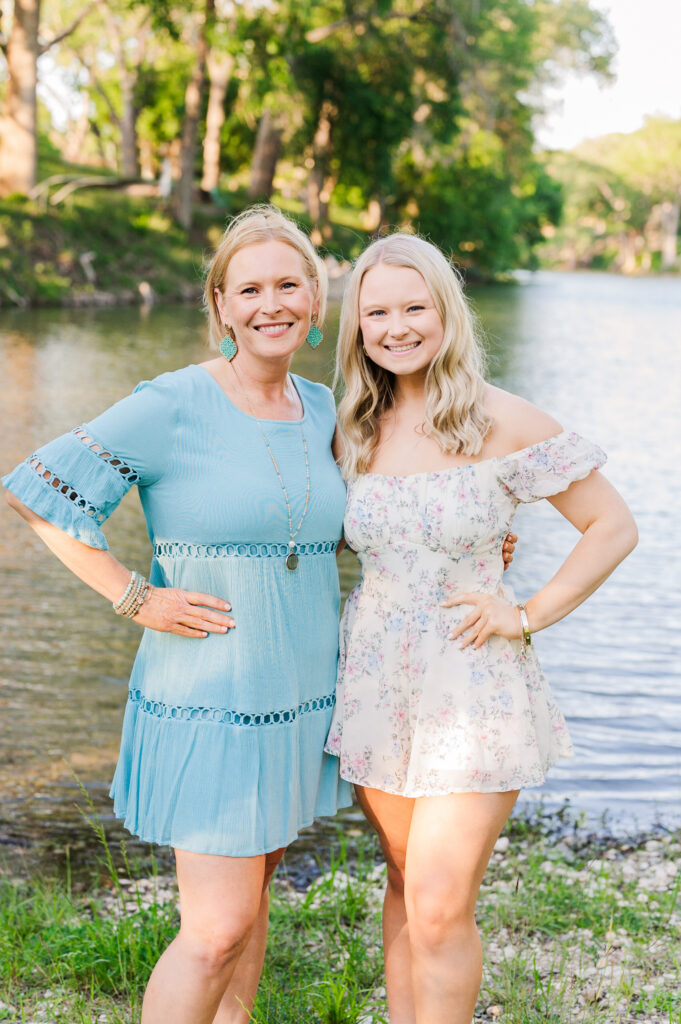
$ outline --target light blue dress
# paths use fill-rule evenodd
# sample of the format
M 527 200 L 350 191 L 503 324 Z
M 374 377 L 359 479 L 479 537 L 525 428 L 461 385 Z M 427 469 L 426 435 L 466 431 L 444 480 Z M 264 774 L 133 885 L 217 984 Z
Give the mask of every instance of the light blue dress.
M 293 376 L 305 412 L 302 421 L 261 421 L 288 491 L 294 530 L 305 506 L 306 480 L 301 425 L 309 452 L 310 498 L 308 511 L 296 540 L 300 567 L 292 572 L 285 565 L 290 531 L 282 489 L 256 420 L 233 405 L 207 370 L 193 365 L 140 384 L 133 393 L 90 422 L 47 444 L 2 480 L 34 512 L 92 548 L 108 547 L 100 527 L 132 485 L 137 484 L 153 549 L 150 582 L 215 595 L 231 602 L 236 629 L 203 640 L 145 629 L 132 672 L 119 759 L 112 786 L 115 814 L 141 839 L 202 853 L 249 857 L 285 846 L 318 815 L 331 815 L 350 802 L 350 785 L 339 779 L 337 758 L 322 751 L 333 711 L 338 647 L 339 590 L 335 554 L 342 527 L 346 491 L 330 449 L 335 423 L 334 401 L 327 387 Z

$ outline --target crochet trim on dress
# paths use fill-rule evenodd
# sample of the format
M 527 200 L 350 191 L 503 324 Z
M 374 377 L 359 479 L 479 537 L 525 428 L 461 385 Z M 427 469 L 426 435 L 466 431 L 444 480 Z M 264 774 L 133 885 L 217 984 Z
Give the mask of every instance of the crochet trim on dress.
M 91 437 L 85 427 L 81 426 L 71 430 L 75 437 L 91 451 L 100 458 L 106 462 L 123 477 L 131 485 L 139 482 L 139 475 L 128 465 L 121 459 L 101 446 L 95 439 Z
M 287 724 L 293 722 L 300 716 L 311 712 L 330 709 L 335 704 L 335 693 L 302 702 L 295 707 L 277 711 L 250 713 L 244 713 L 217 707 L 171 705 L 144 697 L 141 690 L 133 689 L 129 695 L 131 701 L 139 705 L 139 710 L 158 718 L 188 721 L 200 721 L 250 727 L 277 724 Z
M 29 467 L 49 485 L 70 501 L 85 515 L 92 517 L 99 523 L 103 523 L 107 516 L 96 506 L 89 502 L 68 483 L 55 475 L 41 460 L 36 454 L 26 460 Z
M 232 557 L 276 557 L 285 556 L 290 548 L 286 543 L 233 543 L 210 545 L 163 541 L 154 544 L 154 554 L 158 557 L 180 558 L 185 557 L 213 558 Z M 296 553 L 300 555 L 308 555 L 323 554 L 335 552 L 337 545 L 336 541 L 321 542 L 296 545 Z

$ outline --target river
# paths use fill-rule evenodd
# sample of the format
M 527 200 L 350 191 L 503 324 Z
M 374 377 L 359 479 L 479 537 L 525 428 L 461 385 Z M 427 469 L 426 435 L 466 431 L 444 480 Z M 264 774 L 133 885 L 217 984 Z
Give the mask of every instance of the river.
M 555 808 L 567 801 L 598 827 L 633 830 L 681 824 L 681 600 L 681 538 L 674 532 L 681 481 L 681 281 L 674 279 L 626 279 L 608 275 L 536 273 L 515 284 L 474 290 L 472 297 L 488 334 L 490 378 L 552 412 L 564 425 L 594 439 L 610 455 L 605 471 L 634 510 L 640 529 L 640 546 L 597 594 L 565 620 L 535 638 L 543 666 L 570 725 L 577 756 L 555 768 L 544 788 L 524 794 L 524 800 Z M 122 837 L 106 795 L 115 760 L 127 678 L 139 636 L 135 626 L 113 616 L 109 605 L 69 575 L 5 506 L 0 509 L 0 635 L 0 842 L 8 852 L 44 863 L 60 858 L 67 843 L 75 860 L 89 856 L 91 829 L 82 816 L 83 788 L 116 847 Z M 209 357 L 201 312 L 187 306 L 157 306 L 151 309 L 45 310 L 0 313 L 0 397 L 3 413 L 0 466 L 4 473 L 44 441 L 97 414 L 143 379 Z M 518 594 L 526 597 L 554 572 L 578 535 L 546 502 L 521 509 L 516 525 L 520 540 L 510 578 Z M 106 528 L 111 548 L 126 565 L 143 567 L 149 561 L 149 547 L 135 493 L 130 493 Z M 302 351 L 293 368 L 311 378 L 329 380 L 333 353 L 328 342 L 316 352 Z M 356 560 L 347 552 L 340 561 L 345 593 L 357 577 Z M 327 337 L 332 336 L 338 309 L 332 310 Z M 357 827 L 356 810 L 347 825 Z

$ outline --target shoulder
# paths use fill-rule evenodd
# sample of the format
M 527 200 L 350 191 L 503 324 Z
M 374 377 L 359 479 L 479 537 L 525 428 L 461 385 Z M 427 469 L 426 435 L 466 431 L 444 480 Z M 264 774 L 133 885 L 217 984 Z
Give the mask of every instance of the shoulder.
M 121 441 L 121 431 L 133 438 L 138 431 L 144 437 L 153 426 L 167 432 L 176 423 L 186 395 L 190 393 L 189 384 L 191 377 L 187 372 L 191 367 L 180 370 L 164 373 L 150 380 L 140 381 L 131 392 L 86 424 L 100 442 L 110 437 L 109 446 Z
M 152 379 L 140 381 L 134 388 L 133 393 L 138 393 L 146 390 L 167 395 L 179 395 L 193 387 L 197 379 L 199 369 L 196 365 L 192 364 L 176 370 L 165 372 Z
M 297 389 L 306 407 L 312 406 L 318 409 L 331 410 L 335 417 L 335 403 L 333 394 L 329 387 L 321 383 L 311 381 L 296 374 L 292 374 Z
M 521 397 L 487 383 L 485 387 L 484 404 L 493 421 L 492 430 L 495 440 L 495 447 L 505 448 L 509 452 L 517 451 L 556 436 L 563 432 L 563 427 L 554 417 Z

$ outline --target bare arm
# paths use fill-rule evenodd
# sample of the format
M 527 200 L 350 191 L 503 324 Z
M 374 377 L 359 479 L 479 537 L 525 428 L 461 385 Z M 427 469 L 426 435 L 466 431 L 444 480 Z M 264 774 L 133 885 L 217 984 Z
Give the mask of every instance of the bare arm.
M 564 617 L 592 594 L 636 545 L 639 534 L 632 516 L 619 492 L 596 469 L 586 477 L 571 484 L 565 491 L 547 499 L 583 535 L 553 578 L 525 604 L 531 633 L 543 629 Z M 496 442 L 504 452 L 514 451 L 557 435 L 562 427 L 553 417 L 519 397 L 495 388 L 487 388 L 486 400 L 495 419 Z M 459 594 L 443 603 L 444 608 L 464 604 L 473 605 L 473 610 L 450 635 L 450 639 L 458 639 L 466 634 L 460 645 L 480 647 L 493 633 L 511 639 L 522 637 L 520 615 L 517 608 L 498 595 L 468 593 Z
M 98 593 L 113 603 L 119 600 L 127 587 L 131 574 L 110 552 L 89 547 L 35 514 L 8 490 L 6 497 L 8 504 L 20 514 L 57 558 L 80 579 Z M 194 637 L 204 637 L 209 632 L 223 633 L 235 625 L 234 620 L 224 614 L 232 609 L 228 602 L 210 595 L 168 588 L 152 587 L 146 600 L 134 618 L 139 624 L 156 630 Z
M 536 632 L 558 621 L 579 605 L 596 590 L 635 546 L 638 538 L 637 528 L 628 507 L 614 487 L 596 470 L 583 480 L 575 482 L 564 492 L 549 499 L 556 509 L 581 532 L 582 536 L 555 576 L 527 602 L 526 608 L 531 631 Z M 486 594 L 461 594 L 444 602 L 443 607 L 473 603 L 474 609 L 450 635 L 450 640 L 466 635 L 460 646 L 472 644 L 479 648 L 493 633 L 512 639 L 522 636 L 518 609 L 499 596 Z
M 559 512 L 581 532 L 582 536 L 555 576 L 527 602 L 527 614 L 533 631 L 542 629 L 561 619 L 585 600 L 602 584 L 618 565 L 636 546 L 638 539 L 637 527 L 629 509 L 619 493 L 599 471 L 593 471 L 588 477 L 571 485 L 565 492 L 548 499 Z

